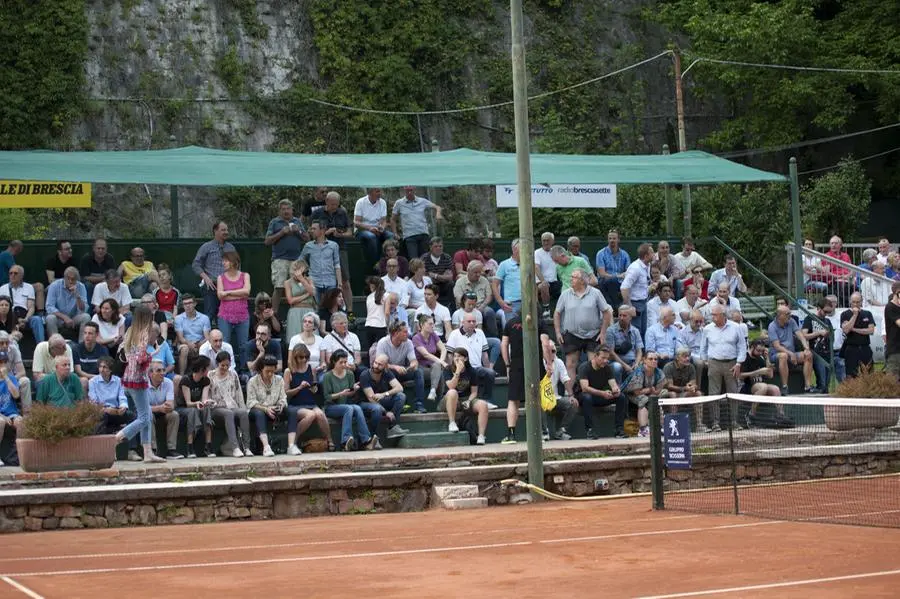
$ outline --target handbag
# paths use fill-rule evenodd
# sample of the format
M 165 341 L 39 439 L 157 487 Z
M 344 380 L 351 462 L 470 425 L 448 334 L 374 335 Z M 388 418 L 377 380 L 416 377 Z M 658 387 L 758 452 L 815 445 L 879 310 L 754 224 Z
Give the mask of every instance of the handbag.
M 553 388 L 550 377 L 548 372 L 541 380 L 539 386 L 541 409 L 546 412 L 549 412 L 555 409 L 557 401 Z

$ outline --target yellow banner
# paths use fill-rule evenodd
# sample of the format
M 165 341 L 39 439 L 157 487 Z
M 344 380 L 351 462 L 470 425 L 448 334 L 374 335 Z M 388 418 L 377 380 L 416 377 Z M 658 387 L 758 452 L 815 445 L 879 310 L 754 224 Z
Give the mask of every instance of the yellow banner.
M 22 181 L 0 180 L 0 208 L 91 208 L 91 183 L 56 182 L 40 181 Z

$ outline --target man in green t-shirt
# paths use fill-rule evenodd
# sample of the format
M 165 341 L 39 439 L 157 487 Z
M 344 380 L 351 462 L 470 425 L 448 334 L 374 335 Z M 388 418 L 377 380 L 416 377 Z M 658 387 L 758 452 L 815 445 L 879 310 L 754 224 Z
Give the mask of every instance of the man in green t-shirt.
M 71 366 L 68 356 L 62 355 L 54 358 L 55 375 L 45 377 L 41 380 L 37 390 L 37 402 L 60 407 L 72 407 L 83 398 L 83 389 L 79 377 L 71 372 Z
M 585 282 L 592 286 L 597 284 L 597 280 L 593 273 L 593 269 L 588 262 L 578 256 L 574 256 L 561 246 L 553 246 L 550 251 L 551 257 L 556 264 L 557 275 L 557 279 L 561 284 L 561 292 L 571 287 L 571 276 L 573 271 L 577 269 L 583 270 L 590 278 Z

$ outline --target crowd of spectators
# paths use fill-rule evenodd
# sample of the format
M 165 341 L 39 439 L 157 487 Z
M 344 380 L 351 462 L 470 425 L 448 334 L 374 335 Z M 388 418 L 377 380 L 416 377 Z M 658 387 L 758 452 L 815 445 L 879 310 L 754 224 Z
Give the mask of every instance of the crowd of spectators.
M 289 455 L 299 455 L 305 432 L 328 450 L 380 450 L 379 424 L 386 421 L 386 438 L 404 437 L 403 417 L 408 411 L 445 413 L 450 433 L 471 426 L 473 443 L 484 444 L 493 390 L 499 373 L 509 377 L 506 443 L 513 443 L 524 386 L 520 243 L 512 241 L 509 258 L 497 263 L 490 239 L 474 239 L 452 256 L 444 252 L 442 238 L 430 234 L 429 218 L 443 220 L 442 209 L 408 186 L 390 209 L 377 187 L 357 201 L 352 219 L 340 205 L 340 195 L 320 187 L 297 219 L 292 201 L 282 200 L 265 233 L 265 245 L 271 247 L 271 285 L 259 286 L 241 266 L 240 252 L 230 243 L 227 222 L 215 222 L 211 239 L 199 247 L 191 267 L 201 281 L 199 297 L 174 288 L 170 267 L 152 262 L 138 246 L 118 265 L 100 238 L 77 263 L 66 240 L 46 262 L 47 285 L 25 282 L 24 268 L 15 263 L 25 244 L 13 240 L 0 256 L 0 432 L 15 430 L 34 401 L 69 407 L 84 397 L 104 407 L 98 432 L 114 433 L 138 421 L 130 386 L 123 383 L 129 363 L 123 351 L 136 309 L 150 315 L 145 383 L 153 422 L 166 428 L 166 447 L 157 447 L 155 430 L 143 449 L 132 438 L 128 459 L 183 458 L 176 448 L 179 429 L 186 431 L 189 456 L 275 454 L 268 435 L 273 425 L 287 423 Z M 889 368 L 897 372 L 900 284 L 866 276 L 863 281 L 834 261 L 850 262 L 837 237 L 832 238 L 827 260 L 803 259 L 807 290 L 823 293 L 812 314 L 801 322 L 782 304 L 761 339 L 749 343 L 739 296 L 749 291 L 734 256 L 728 255 L 716 270 L 686 237 L 675 254 L 667 241 L 637 246 L 634 259 L 620 246 L 619 232 L 612 230 L 593 260 L 584 254 L 577 236 L 558 246 L 553 232 L 542 232 L 535 254 L 534 288 L 540 307 L 540 374 L 547 377 L 557 401 L 542 423 L 545 439 L 570 439 L 569 427 L 580 410 L 588 438 L 594 438 L 594 409 L 615 405 L 615 436 L 623 438 L 629 405 L 637 416 L 639 436 L 648 436 L 647 408 L 651 398 L 744 390 L 758 395 L 785 395 L 791 370 L 802 372 L 805 392 L 828 392 L 831 377 L 853 376 L 872 361 L 870 342 L 876 323 L 869 306 L 884 307 Z M 355 236 L 364 247 L 366 279 L 365 315 L 354 316 L 346 240 Z M 900 277 L 900 264 L 886 239 L 860 265 L 889 279 Z M 693 411 L 697 431 L 722 429 L 718 404 Z M 747 415 L 731 414 L 735 427 L 759 425 L 755 405 Z M 33 355 L 23 356 L 20 345 L 27 334 L 35 340 Z M 332 439 L 327 418 L 341 421 L 340 439 Z M 222 428 L 226 442 L 213 448 L 213 430 Z M 833 312 L 844 296 L 850 308 L 837 319 Z M 32 359 L 30 378 L 23 364 Z

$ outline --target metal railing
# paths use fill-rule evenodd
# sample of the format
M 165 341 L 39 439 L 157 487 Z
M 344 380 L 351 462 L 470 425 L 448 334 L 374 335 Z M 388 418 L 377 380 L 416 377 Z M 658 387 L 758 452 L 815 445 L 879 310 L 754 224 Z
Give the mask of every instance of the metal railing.
M 870 270 L 861 267 L 856 264 L 845 262 L 834 258 L 824 253 L 804 247 L 801 252 L 805 256 L 811 256 L 817 258 L 823 263 L 829 263 L 854 273 L 857 279 L 870 279 L 892 285 L 896 280 L 875 273 Z M 793 257 L 793 250 L 794 246 L 793 242 L 788 242 L 785 246 L 787 257 L 789 287 L 795 287 L 793 275 L 794 264 Z M 791 289 L 796 297 L 807 297 L 808 294 L 806 289 L 801 290 Z M 860 286 L 857 281 L 853 281 L 852 287 L 858 290 Z M 845 308 L 849 306 L 836 306 L 836 308 Z M 804 277 L 804 284 L 806 287 L 806 277 Z

